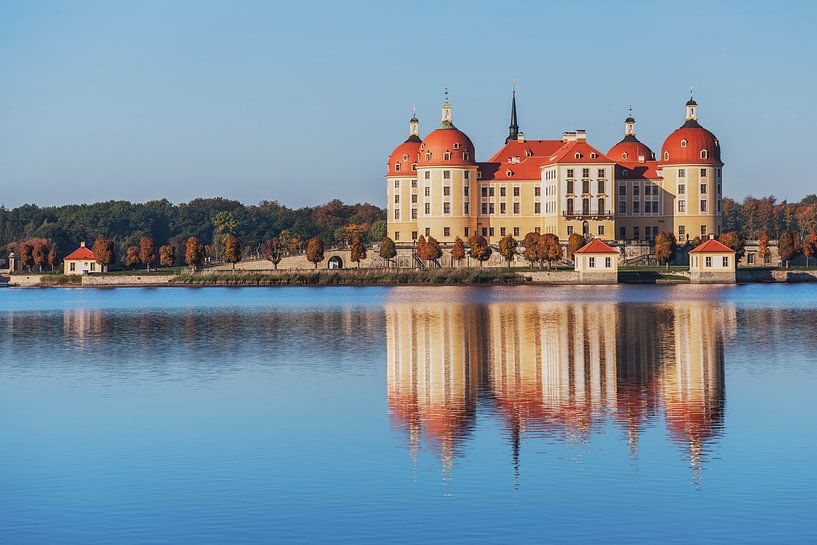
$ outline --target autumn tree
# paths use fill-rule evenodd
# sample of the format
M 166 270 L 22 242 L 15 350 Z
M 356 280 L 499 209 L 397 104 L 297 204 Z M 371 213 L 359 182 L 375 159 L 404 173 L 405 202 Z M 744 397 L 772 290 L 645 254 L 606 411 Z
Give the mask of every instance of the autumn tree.
M 460 263 L 466 256 L 466 249 L 463 241 L 460 237 L 456 237 L 454 244 L 450 252 L 452 264 L 455 262 Z
M 287 247 L 288 252 L 292 255 L 296 255 L 300 253 L 302 246 L 302 241 L 301 237 L 297 234 L 292 234 L 288 242 Z
M 22 267 L 26 268 L 30 272 L 33 261 L 33 257 L 32 255 L 33 249 L 31 245 L 27 243 L 22 243 L 17 246 L 18 252 L 18 259 Z
M 360 261 L 367 258 L 367 252 L 365 244 L 361 235 L 360 234 L 356 234 L 352 236 L 351 243 L 351 254 L 350 259 L 357 264 L 357 268 L 361 267 L 360 266 Z
M 142 264 L 146 265 L 146 269 L 150 269 L 150 265 L 155 262 L 156 262 L 157 258 L 155 246 L 153 239 L 147 236 L 143 236 L 140 238 L 139 249 L 139 258 Z
M 389 268 L 391 264 L 391 260 L 395 258 L 397 254 L 395 244 L 393 240 L 389 237 L 385 237 L 382 241 L 380 247 L 379 253 L 380 257 L 386 260 L 387 266 Z
M 159 250 L 159 260 L 160 264 L 164 267 L 173 267 L 175 264 L 175 253 L 173 247 L 169 245 L 162 245 Z
M 314 237 L 308 240 L 306 251 L 306 257 L 308 261 L 313 263 L 316 270 L 318 265 L 324 258 L 324 253 L 325 247 L 323 239 L 320 237 Z
M 789 231 L 785 231 L 779 236 L 778 247 L 778 252 L 782 260 L 785 267 L 788 267 L 788 262 L 796 255 L 796 247 L 793 234 Z
M 59 263 L 59 260 L 57 254 L 56 249 L 52 243 L 48 253 L 47 260 L 52 272 L 55 270 Z
M 415 243 L 415 253 L 418 258 L 422 260 L 425 260 L 424 256 L 426 241 L 425 237 L 421 234 L 417 239 Z
M 516 249 L 519 243 L 510 235 L 506 235 L 499 241 L 499 253 L 507 262 L 509 269 L 513 260 L 516 255 Z
M 719 236 L 718 240 L 723 244 L 736 252 L 736 259 L 740 259 L 744 252 L 745 242 L 742 236 L 737 231 L 730 231 L 724 233 Z
M 703 243 L 703 241 L 700 236 L 696 236 L 695 238 L 691 240 L 690 245 L 691 245 L 693 249 L 699 246 Z
M 241 261 L 241 248 L 239 240 L 233 235 L 226 235 L 224 238 L 224 260 L 232 265 L 232 271 L 235 272 L 235 264 Z
M 420 248 L 420 258 L 430 263 L 434 263 L 441 258 L 443 252 L 437 240 L 433 237 L 429 236 Z
M 803 253 L 806 258 L 806 266 L 809 267 L 809 260 L 817 251 L 817 232 L 812 231 L 808 236 L 803 243 L 802 248 Z
M 567 252 L 567 259 L 572 260 L 575 252 L 579 249 L 585 245 L 585 240 L 583 236 L 577 233 L 573 233 L 568 237 Z
M 677 243 L 674 234 L 669 232 L 660 232 L 655 238 L 655 257 L 658 262 L 666 265 L 667 269 L 669 268 L 669 263 L 674 259 L 677 247 Z
M 529 232 L 525 236 L 522 242 L 523 248 L 524 246 L 523 256 L 529 263 L 532 268 L 537 261 L 540 261 L 539 252 L 540 234 L 533 232 Z
M 42 272 L 43 266 L 47 261 L 48 247 L 44 241 L 37 240 L 34 244 L 32 250 L 32 259 L 35 265 L 37 265 L 39 272 Z
M 278 237 L 274 237 L 267 241 L 264 248 L 264 257 L 273 263 L 275 270 L 276 270 L 283 257 L 285 251 Z
M 127 248 L 127 249 L 124 261 L 125 265 L 134 270 L 136 266 L 141 263 L 140 254 L 140 248 L 136 246 L 131 246 Z
M 196 236 L 191 236 L 186 241 L 184 257 L 186 264 L 195 272 L 196 268 L 203 262 L 203 249 Z
M 482 267 L 484 261 L 487 261 L 490 257 L 493 250 L 484 237 L 480 235 L 474 235 L 469 238 L 470 256 L 475 259 L 480 263 L 480 267 Z
M 115 247 L 113 241 L 104 236 L 101 236 L 97 238 L 92 247 L 92 251 L 102 272 L 106 271 L 108 266 L 115 261 Z
M 547 261 L 549 270 L 551 268 L 554 262 L 561 260 L 563 253 L 562 247 L 557 235 L 550 233 L 540 235 L 538 256 L 541 261 Z
M 769 236 L 765 231 L 761 231 L 758 236 L 758 257 L 760 260 L 761 264 L 765 264 L 770 257 L 769 242 Z

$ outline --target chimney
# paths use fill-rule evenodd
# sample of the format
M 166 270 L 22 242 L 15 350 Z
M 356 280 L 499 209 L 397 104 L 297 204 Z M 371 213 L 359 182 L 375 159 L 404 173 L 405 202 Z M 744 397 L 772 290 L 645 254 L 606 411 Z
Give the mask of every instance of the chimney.
M 82 248 L 86 247 L 86 243 L 83 241 L 81 242 L 80 243 L 80 247 L 84 247 Z
M 714 240 L 715 239 L 715 235 L 714 234 L 710 234 L 709 237 L 710 240 Z
M 523 132 L 519 132 L 517 136 L 517 141 L 521 143 L 524 143 L 525 141 L 524 134 Z
M 575 140 L 578 142 L 582 143 L 586 142 L 586 130 L 581 129 L 583 130 L 577 130 L 575 133 Z

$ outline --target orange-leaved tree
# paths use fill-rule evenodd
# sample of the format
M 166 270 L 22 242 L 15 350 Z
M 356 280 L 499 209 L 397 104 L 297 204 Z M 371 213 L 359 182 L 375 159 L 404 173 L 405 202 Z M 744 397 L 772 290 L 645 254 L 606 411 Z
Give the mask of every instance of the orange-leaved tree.
M 721 234 L 717 239 L 723 244 L 736 252 L 736 259 L 740 259 L 744 252 L 745 242 L 742 236 L 736 231 L 730 231 Z
M 465 246 L 463 241 L 460 237 L 456 237 L 454 244 L 450 252 L 452 261 L 452 265 L 455 262 L 459 264 L 466 256 L 466 251 Z
M 809 267 L 809 260 L 817 251 L 817 232 L 812 231 L 803 243 L 803 253 L 806 258 L 806 266 Z
M 360 261 L 367 258 L 367 254 L 366 247 L 362 237 L 360 234 L 354 234 L 351 239 L 351 254 L 350 259 L 357 264 L 357 268 L 361 267 L 360 266 Z
M 186 264 L 195 272 L 197 266 L 198 266 L 202 263 L 204 255 L 203 249 L 196 236 L 192 236 L 187 239 L 185 249 L 184 259 Z
M 442 250 L 437 240 L 433 236 L 428 236 L 420 251 L 420 258 L 429 262 L 436 262 L 442 255 Z
M 510 235 L 506 235 L 499 241 L 499 252 L 502 258 L 506 260 L 509 269 L 516 254 L 516 249 L 519 243 Z
M 483 236 L 479 235 L 474 235 L 469 238 L 470 256 L 475 259 L 480 263 L 480 267 L 482 267 L 484 261 L 487 261 L 490 257 L 493 251 L 491 247 Z
M 793 233 L 789 231 L 785 231 L 780 234 L 778 245 L 778 253 L 783 261 L 784 266 L 788 267 L 788 262 L 795 256 L 797 249 Z
M 42 272 L 43 266 L 47 261 L 48 247 L 46 243 L 41 240 L 37 240 L 34 244 L 32 250 L 32 259 L 34 263 L 38 266 L 39 272 Z
M 278 237 L 274 237 L 267 241 L 264 248 L 264 257 L 273 263 L 275 270 L 277 270 L 278 265 L 281 261 L 285 250 L 282 245 Z
M 235 272 L 235 264 L 241 261 L 241 248 L 239 240 L 233 235 L 226 235 L 224 238 L 224 260 L 232 265 L 232 271 Z
M 676 250 L 677 244 L 674 234 L 667 232 L 660 232 L 655 239 L 655 256 L 657 261 L 662 264 L 665 264 L 668 270 L 670 261 L 674 258 Z
M 585 238 L 581 235 L 577 233 L 573 233 L 568 237 L 567 252 L 567 259 L 572 260 L 575 252 L 579 249 L 585 245 Z
M 32 255 L 33 249 L 31 245 L 27 243 L 22 243 L 17 246 L 18 254 L 18 259 L 22 267 L 28 269 L 30 273 L 30 271 L 33 263 L 33 259 Z
M 324 258 L 324 242 L 322 238 L 318 236 L 309 239 L 307 244 L 306 253 L 306 257 L 308 261 L 313 263 L 316 270 L 318 265 Z
M 540 234 L 535 232 L 530 232 L 525 235 L 522 243 L 524 247 L 523 256 L 529 263 L 531 267 L 537 262 L 541 261 L 539 254 Z
M 146 265 L 146 269 L 149 269 L 152 263 L 156 262 L 157 258 L 155 244 L 152 238 L 147 236 L 143 236 L 140 238 L 139 249 L 139 258 L 142 264 Z
M 175 253 L 174 248 L 170 245 L 162 245 L 159 250 L 159 260 L 160 264 L 164 267 L 173 267 L 175 264 Z
M 396 247 L 394 242 L 391 238 L 387 237 L 382 240 L 380 247 L 379 252 L 380 257 L 386 260 L 387 268 L 391 266 L 391 261 L 396 255 Z
M 769 243 L 770 237 L 765 231 L 761 231 L 758 235 L 758 257 L 760 260 L 761 264 L 765 264 L 768 260 L 770 256 Z
M 425 237 L 421 234 L 416 240 L 415 247 L 415 253 L 418 258 L 422 260 L 425 260 L 424 256 L 426 241 Z
M 127 248 L 125 257 L 124 262 L 131 270 L 135 269 L 136 265 L 141 263 L 139 248 L 136 246 L 131 246 Z
M 557 236 L 552 233 L 546 233 L 541 235 L 539 243 L 539 252 L 540 260 L 548 261 L 548 269 L 552 268 L 554 262 L 558 261 L 563 257 L 563 252 L 561 244 Z
M 108 266 L 115 261 L 115 253 L 113 241 L 104 236 L 100 236 L 95 241 L 92 247 L 92 251 L 98 264 L 100 264 L 102 273 L 106 271 Z

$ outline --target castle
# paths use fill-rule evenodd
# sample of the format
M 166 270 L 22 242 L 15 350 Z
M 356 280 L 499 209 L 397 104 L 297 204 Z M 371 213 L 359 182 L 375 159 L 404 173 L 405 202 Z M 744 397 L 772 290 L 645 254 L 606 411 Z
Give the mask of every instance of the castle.
M 409 137 L 389 156 L 387 172 L 388 234 L 399 246 L 412 243 L 419 235 L 432 236 L 445 245 L 480 234 L 494 245 L 506 234 L 520 239 L 530 232 L 555 233 L 564 242 L 573 233 L 614 242 L 650 241 L 660 232 L 672 232 L 680 242 L 721 232 L 722 164 L 719 140 L 698 122 L 698 106 L 691 94 L 686 106 L 685 123 L 665 139 L 659 157 L 637 138 L 632 113 L 625 119 L 624 137 L 605 154 L 589 144 L 585 131 L 565 132 L 559 140 L 527 140 L 518 127 L 515 89 L 512 96 L 510 130 L 503 147 L 485 162 L 477 162 L 474 146 L 468 136 L 454 126 L 452 108 L 446 91 L 440 126 L 421 139 L 416 114 L 409 121 Z

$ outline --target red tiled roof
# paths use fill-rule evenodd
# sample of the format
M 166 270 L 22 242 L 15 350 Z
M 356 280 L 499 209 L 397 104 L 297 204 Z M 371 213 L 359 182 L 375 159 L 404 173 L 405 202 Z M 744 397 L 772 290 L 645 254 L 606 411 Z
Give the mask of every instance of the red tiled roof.
M 470 166 L 475 164 L 475 151 L 473 143 L 467 135 L 458 129 L 452 127 L 436 129 L 427 135 L 420 145 L 420 158 L 418 167 L 436 166 Z M 445 160 L 445 152 L 450 153 L 450 159 Z M 425 158 L 430 152 L 430 159 Z
M 77 249 L 64 258 L 64 261 L 75 260 L 95 260 L 96 258 L 92 251 L 88 248 L 83 246 Z
M 688 121 L 685 125 L 675 131 L 668 136 L 662 147 L 661 160 L 663 164 L 695 164 L 721 166 L 721 161 L 719 141 L 711 132 L 701 126 L 695 121 Z M 708 157 L 702 159 L 700 155 L 704 149 Z
M 566 163 L 613 163 L 613 161 L 594 147 L 585 142 L 580 142 L 574 141 L 565 144 L 547 159 L 547 164 Z M 580 157 L 576 157 L 578 153 Z M 592 155 L 595 154 L 595 159 Z
M 724 252 L 734 253 L 734 250 L 733 250 L 717 240 L 713 239 L 709 239 L 692 250 L 688 253 L 726 253 Z
M 596 254 L 607 253 L 617 254 L 620 253 L 599 239 L 595 239 L 575 252 L 584 254 L 587 253 L 594 253 Z
M 412 164 L 416 164 L 419 159 L 419 151 L 421 144 L 420 138 L 410 139 L 398 146 L 392 153 L 389 158 L 387 176 L 411 176 L 416 177 L 416 171 L 411 170 Z M 396 170 L 394 166 L 400 164 L 400 171 Z
M 506 144 L 487 161 L 479 164 L 482 180 L 541 180 L 541 166 L 546 163 L 548 157 L 564 145 L 561 140 L 537 140 L 520 142 L 515 140 Z M 517 162 L 511 162 L 515 157 Z

